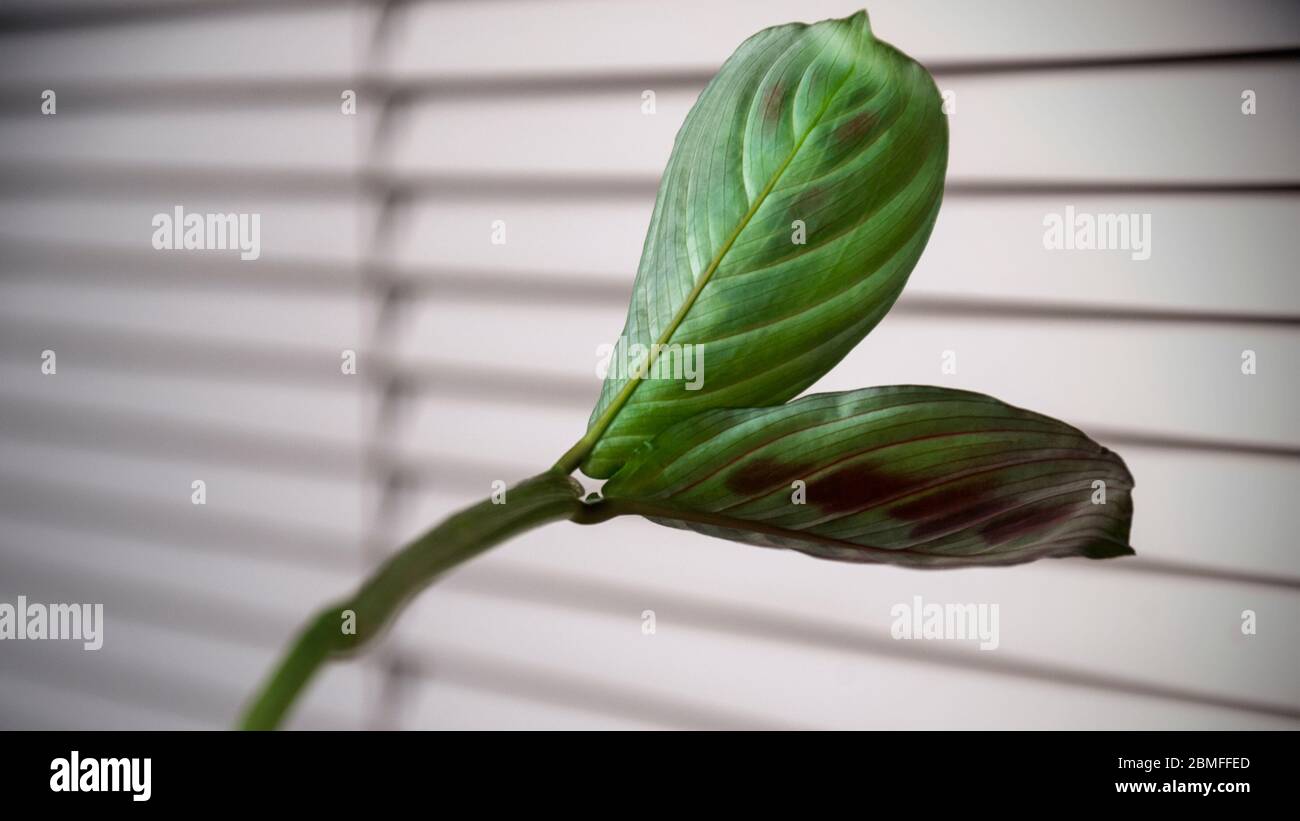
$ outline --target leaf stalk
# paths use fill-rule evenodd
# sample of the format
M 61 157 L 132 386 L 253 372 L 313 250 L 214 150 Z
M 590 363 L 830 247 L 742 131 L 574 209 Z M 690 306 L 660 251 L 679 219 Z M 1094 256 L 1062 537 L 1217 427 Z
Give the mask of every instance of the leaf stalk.
M 350 598 L 320 611 L 300 633 L 290 650 L 247 707 L 239 727 L 250 730 L 273 729 L 282 723 L 294 701 L 326 661 L 353 653 L 380 635 L 407 601 L 449 569 L 514 536 L 550 522 L 587 517 L 587 506 L 581 501 L 582 487 L 566 473 L 550 470 L 508 489 L 501 504 L 489 499 L 458 512 L 399 550 Z

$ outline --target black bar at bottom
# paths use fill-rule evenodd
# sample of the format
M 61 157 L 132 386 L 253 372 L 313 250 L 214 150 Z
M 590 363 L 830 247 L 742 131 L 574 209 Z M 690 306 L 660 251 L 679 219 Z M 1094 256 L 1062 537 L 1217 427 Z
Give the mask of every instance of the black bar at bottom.
M 7 810 L 16 799 L 46 808 L 141 810 L 155 807 L 211 809 L 286 807 L 329 810 L 332 817 L 345 807 L 407 807 L 432 814 L 470 805 L 484 810 L 508 799 L 535 801 L 534 808 L 591 806 L 616 811 L 622 801 L 610 803 L 610 790 L 642 809 L 659 801 L 670 811 L 717 801 L 725 807 L 757 801 L 849 799 L 862 812 L 883 807 L 882 798 L 912 802 L 918 808 L 1086 805 L 1181 807 L 1193 802 L 1207 808 L 1231 810 L 1260 799 L 1281 806 L 1293 791 L 1293 736 L 1285 732 L 972 732 L 604 734 L 502 733 L 37 733 L 6 733 L 0 758 L 0 787 Z

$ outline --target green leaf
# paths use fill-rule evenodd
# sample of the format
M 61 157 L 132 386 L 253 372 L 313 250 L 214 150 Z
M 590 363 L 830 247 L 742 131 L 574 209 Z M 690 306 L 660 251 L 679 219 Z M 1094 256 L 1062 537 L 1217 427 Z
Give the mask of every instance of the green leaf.
M 673 426 L 642 447 L 603 488 L 610 514 L 638 513 L 660 523 L 746 543 L 795 549 L 821 558 L 930 567 L 1013 564 L 1045 557 L 1080 556 L 1103 558 L 1134 553 L 1128 542 L 1134 481 L 1119 457 L 1064 423 L 974 393 L 932 387 L 898 386 L 812 396 L 775 408 L 714 410 Z M 796 503 L 799 482 L 803 482 L 804 504 Z
M 947 159 L 947 125 L 934 81 L 920 65 L 873 36 L 864 11 L 847 19 L 774 27 L 744 42 L 702 93 L 680 131 L 662 181 L 646 239 L 626 322 L 611 363 L 659 363 L 663 377 L 637 380 L 635 368 L 611 368 L 583 441 L 573 454 L 588 475 L 607 479 L 636 447 L 670 425 L 710 408 L 776 405 L 802 392 L 841 359 L 890 309 L 926 243 L 939 208 Z M 703 375 L 692 390 L 680 364 L 687 345 L 702 346 Z M 805 224 L 804 244 L 797 243 L 795 220 Z

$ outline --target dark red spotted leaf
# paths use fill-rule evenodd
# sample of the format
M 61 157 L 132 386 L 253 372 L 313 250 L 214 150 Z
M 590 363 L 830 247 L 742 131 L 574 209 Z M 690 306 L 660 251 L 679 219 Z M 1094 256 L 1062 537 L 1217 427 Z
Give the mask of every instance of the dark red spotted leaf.
M 660 523 L 746 543 L 794 549 L 822 558 L 928 567 L 1014 564 L 1046 557 L 1082 556 L 1099 559 L 1134 553 L 1129 544 L 1133 480 L 1121 459 L 1071 426 L 979 394 L 933 387 L 899 386 L 811 396 L 774 408 L 712 410 L 669 428 L 641 448 L 603 488 L 611 512 L 640 514 Z

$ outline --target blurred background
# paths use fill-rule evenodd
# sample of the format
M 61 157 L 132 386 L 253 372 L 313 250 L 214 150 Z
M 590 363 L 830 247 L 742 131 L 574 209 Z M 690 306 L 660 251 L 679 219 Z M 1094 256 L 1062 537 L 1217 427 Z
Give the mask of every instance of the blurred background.
M 481 0 L 477 2 L 241 2 L 221 0 L 9 0 L 0 11 L 0 601 L 103 602 L 106 622 L 103 650 L 57 641 L 0 642 L 0 726 L 11 728 L 223 728 L 314 608 L 351 590 L 388 551 L 453 509 L 550 465 L 582 432 L 597 391 L 597 348 L 618 336 L 660 173 L 682 119 L 707 79 L 742 39 L 768 25 L 851 14 L 853 0 Z M 424 593 L 378 648 L 351 663 L 332 665 L 299 706 L 291 727 L 328 728 L 1300 728 L 1300 396 L 1300 7 L 1290 2 L 876 0 L 868 5 L 876 34 L 924 62 L 950 97 L 949 191 L 930 245 L 896 310 L 817 389 L 918 382 L 974 389 L 1073 422 L 1124 456 L 1137 480 L 1133 559 L 1048 561 L 1007 569 L 930 572 L 834 564 L 623 520 L 596 529 L 557 524 L 494 550 Z M 971 641 L 892 641 L 890 608 L 920 595 L 926 602 L 999 604 L 1000 649 L 981 653 Z M 261 258 L 220 251 L 154 251 L 151 218 L 182 205 L 186 211 L 261 214 Z M 1044 250 L 1043 217 L 1065 210 L 1151 214 L 1152 254 Z M 343 351 L 357 352 L 357 374 L 341 373 Z M 42 373 L 43 351 L 56 351 L 57 373 Z M 195 480 L 206 483 L 206 505 L 191 503 Z M 1255 351 L 1257 373 L 1242 373 L 1243 351 Z M 55 91 L 56 113 L 42 114 L 43 91 Z M 1256 614 L 1257 634 L 1242 634 L 1245 610 Z M 505 222 L 506 244 L 491 243 L 495 221 Z

